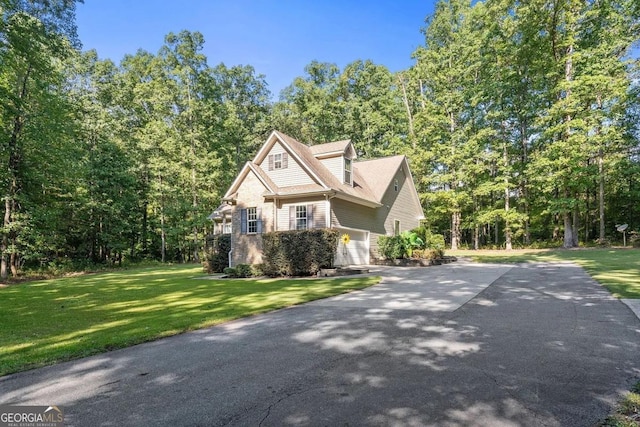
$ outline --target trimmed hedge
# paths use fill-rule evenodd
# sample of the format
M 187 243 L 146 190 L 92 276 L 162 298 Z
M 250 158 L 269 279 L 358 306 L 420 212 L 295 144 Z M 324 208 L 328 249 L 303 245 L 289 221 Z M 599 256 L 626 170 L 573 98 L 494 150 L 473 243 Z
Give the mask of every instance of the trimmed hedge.
M 215 273 L 222 273 L 227 266 L 228 268 L 228 254 L 231 249 L 231 234 L 223 234 L 221 235 L 216 235 L 208 236 L 206 242 L 206 250 L 204 266 L 208 274 Z
M 332 267 L 335 253 L 339 239 L 339 231 L 332 229 L 312 229 L 306 230 L 271 232 L 262 234 L 263 244 L 263 272 L 269 276 L 304 276 L 316 274 L 322 268 Z

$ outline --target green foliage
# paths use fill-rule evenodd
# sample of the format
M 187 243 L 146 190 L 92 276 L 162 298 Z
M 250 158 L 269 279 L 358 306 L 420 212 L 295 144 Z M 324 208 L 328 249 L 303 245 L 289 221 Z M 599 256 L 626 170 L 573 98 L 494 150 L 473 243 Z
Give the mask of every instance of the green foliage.
M 239 264 L 234 267 L 226 267 L 222 270 L 224 274 L 231 278 L 249 278 L 254 276 L 254 270 L 251 265 L 245 264 Z
M 408 155 L 430 229 L 442 234 L 415 231 L 427 248 L 442 249 L 445 245 L 504 248 L 533 245 L 572 246 L 586 242 L 619 240 L 614 224 L 628 223 L 631 230 L 640 228 L 640 69 L 631 48 L 640 38 L 638 1 L 598 2 L 559 2 L 551 9 L 544 0 L 520 2 L 449 0 L 438 3 L 424 30 L 424 44 L 414 51 L 415 66 L 392 74 L 385 66 L 357 59 L 341 68 L 331 63 L 311 62 L 272 105 L 265 78 L 249 66 L 208 65 L 202 33 L 186 31 L 168 34 L 158 53 L 140 51 L 126 55 L 119 64 L 98 59 L 98 52 L 79 52 L 74 19 L 76 1 L 52 2 L 1 1 L 0 40 L 0 187 L 7 223 L 0 226 L 0 275 L 61 265 L 65 268 L 120 264 L 139 260 L 198 261 L 211 226 L 207 217 L 246 160 L 250 160 L 273 127 L 309 143 L 351 138 L 361 159 L 399 153 Z M 382 245 L 390 258 L 406 256 L 422 246 L 409 236 L 402 241 L 391 239 Z M 214 269 L 220 271 L 228 261 L 220 259 Z
M 417 249 L 413 251 L 412 256 L 413 258 L 431 260 L 435 260 L 442 259 L 444 255 L 444 250 L 440 249 Z
M 379 236 L 378 241 L 379 252 L 381 256 L 385 259 L 397 259 L 404 258 L 407 253 L 406 240 L 399 236 Z
M 296 279 L 238 280 L 229 279 L 211 280 L 193 280 L 204 275 L 199 265 L 163 266 L 68 277 L 22 284 L 0 289 L 0 324 L 10 332 L 0 334 L 0 376 L 15 372 L 133 345 L 224 322 L 366 287 L 379 282 L 380 277 L 352 277 L 344 279 Z M 43 298 L 43 294 L 55 295 L 55 298 Z M 24 311 L 30 312 L 26 322 Z
M 208 236 L 205 248 L 205 269 L 209 274 L 214 273 L 219 273 L 223 272 L 225 267 L 229 266 L 229 260 L 228 255 L 231 248 L 231 234 L 221 234 L 219 235 Z
M 269 276 L 303 276 L 316 274 L 322 268 L 331 267 L 339 239 L 339 232 L 334 229 L 313 229 L 309 230 L 303 230 L 262 233 L 263 245 L 263 258 L 264 264 L 262 268 L 264 273 Z
M 424 248 L 425 242 L 416 232 L 410 231 L 404 231 L 400 236 L 403 241 L 403 246 L 405 247 L 406 255 L 407 257 L 412 258 L 413 250 L 416 249 Z
M 419 248 L 422 249 L 430 249 L 445 250 L 445 242 L 444 237 L 440 234 L 433 233 L 429 228 L 424 225 L 422 225 L 410 231 L 416 234 L 423 243 Z

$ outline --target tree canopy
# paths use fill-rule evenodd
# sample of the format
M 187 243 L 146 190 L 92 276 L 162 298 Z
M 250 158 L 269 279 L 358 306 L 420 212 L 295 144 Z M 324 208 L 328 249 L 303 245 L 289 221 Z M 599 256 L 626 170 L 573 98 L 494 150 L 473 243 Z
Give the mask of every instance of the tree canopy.
M 69 264 L 74 267 L 128 260 L 197 261 L 210 226 L 207 217 L 245 162 L 251 158 L 273 128 L 310 144 L 351 138 L 362 159 L 403 153 L 409 157 L 426 215 L 426 226 L 445 235 L 451 247 L 504 247 L 537 244 L 570 246 L 616 238 L 615 224 L 628 222 L 631 230 L 640 230 L 640 66 L 632 48 L 640 41 L 640 7 L 635 0 L 440 0 L 423 28 L 424 43 L 411 54 L 415 65 L 397 72 L 363 58 L 344 65 L 312 61 L 273 103 L 265 77 L 249 65 L 211 65 L 203 52 L 204 36 L 195 30 L 167 34 L 159 52 L 133 51 L 116 64 L 93 51 L 82 51 L 75 27 L 75 0 L 0 0 L 0 188 L 4 210 L 0 239 L 0 278 L 18 274 L 21 269 Z

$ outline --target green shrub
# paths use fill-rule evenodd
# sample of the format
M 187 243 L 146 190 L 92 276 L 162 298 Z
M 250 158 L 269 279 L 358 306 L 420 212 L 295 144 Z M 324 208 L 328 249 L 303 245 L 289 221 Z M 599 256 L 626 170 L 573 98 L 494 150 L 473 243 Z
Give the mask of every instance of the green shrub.
M 378 239 L 379 252 L 382 257 L 386 259 L 397 259 L 404 258 L 407 252 L 407 249 L 405 245 L 405 240 L 400 236 L 380 236 Z
M 426 248 L 437 250 L 444 251 L 445 247 L 445 240 L 443 235 L 439 234 L 431 234 L 426 241 Z
M 444 236 L 441 234 L 434 233 L 424 225 L 422 225 L 410 231 L 417 235 L 424 243 L 423 247 L 419 247 L 419 249 L 438 249 L 445 250 L 445 243 Z
M 232 278 L 248 278 L 254 276 L 254 271 L 252 266 L 247 264 L 239 264 L 235 267 L 228 267 L 224 268 L 223 273 Z
M 441 249 L 418 249 L 413 251 L 413 258 L 431 260 L 442 259 L 444 255 L 444 251 Z
M 262 233 L 263 245 L 263 258 L 264 264 L 262 269 L 264 274 L 270 276 L 297 276 L 312 275 L 316 273 L 322 268 L 331 267 L 339 238 L 338 230 L 328 229 L 312 229 L 310 230 L 302 230 Z
M 252 277 L 253 275 L 253 270 L 251 265 L 245 264 L 239 264 L 235 267 L 236 273 L 236 277 L 241 278 L 245 278 Z
M 252 273 L 252 277 L 258 277 L 263 276 L 265 275 L 264 270 L 264 264 L 253 264 L 252 266 L 251 264 Z
M 221 235 L 212 235 L 207 237 L 205 249 L 205 256 L 204 267 L 208 274 L 225 272 L 224 270 L 228 265 L 228 254 L 231 249 L 231 234 L 223 234 Z

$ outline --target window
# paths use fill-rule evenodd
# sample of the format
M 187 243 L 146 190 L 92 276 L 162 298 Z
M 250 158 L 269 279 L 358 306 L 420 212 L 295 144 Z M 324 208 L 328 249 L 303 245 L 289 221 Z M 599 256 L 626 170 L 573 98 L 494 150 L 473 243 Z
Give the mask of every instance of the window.
M 310 229 L 314 228 L 313 209 L 313 204 L 306 205 L 289 205 L 289 230 L 301 230 Z
M 241 217 L 240 226 L 240 230 L 241 234 L 258 234 L 262 233 L 262 227 L 261 212 L 260 208 L 252 207 L 251 208 L 241 209 L 240 212 Z
M 400 235 L 400 220 L 394 220 L 394 235 L 396 236 Z
M 288 165 L 288 154 L 285 152 L 282 153 L 272 154 L 268 156 L 268 170 L 271 171 L 275 169 L 287 169 Z
M 257 224 L 258 220 L 257 215 L 257 210 L 254 206 L 253 208 L 248 208 L 247 211 L 247 229 L 248 233 L 257 233 Z
M 306 204 L 301 206 L 296 206 L 296 230 L 303 230 L 307 229 L 307 208 Z
M 232 225 L 229 221 L 229 223 L 224 223 L 223 226 L 223 234 L 230 234 L 232 231 Z
M 344 162 L 344 182 L 347 184 L 351 184 L 352 170 L 352 160 L 345 157 Z
M 394 188 L 395 192 L 398 192 L 399 186 L 398 180 L 396 178 L 394 181 Z

